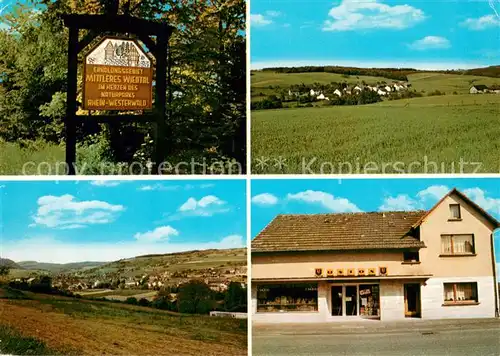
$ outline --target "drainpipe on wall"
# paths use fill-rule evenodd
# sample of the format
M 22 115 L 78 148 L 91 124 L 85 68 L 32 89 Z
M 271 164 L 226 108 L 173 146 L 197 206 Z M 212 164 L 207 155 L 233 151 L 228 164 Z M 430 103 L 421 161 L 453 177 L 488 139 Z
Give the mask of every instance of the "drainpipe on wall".
M 498 305 L 499 301 L 498 294 L 498 285 L 496 269 L 495 255 L 494 246 L 494 236 L 492 232 L 491 237 L 491 250 L 492 256 L 493 270 L 494 284 L 495 304 L 495 317 L 499 318 L 499 309 Z

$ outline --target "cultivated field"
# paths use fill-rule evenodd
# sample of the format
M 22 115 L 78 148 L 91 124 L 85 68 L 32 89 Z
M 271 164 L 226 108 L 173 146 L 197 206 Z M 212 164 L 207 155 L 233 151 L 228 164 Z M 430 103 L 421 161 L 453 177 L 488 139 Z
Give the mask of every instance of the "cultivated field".
M 455 172 L 459 171 L 460 158 L 467 162 L 482 162 L 479 172 L 499 172 L 500 132 L 500 95 L 476 95 L 464 94 L 416 98 L 405 100 L 387 101 L 371 105 L 353 106 L 338 106 L 292 109 L 252 111 L 252 168 L 254 173 L 312 173 L 302 168 L 316 158 L 310 168 L 314 173 L 318 173 L 323 162 L 323 173 L 358 173 L 355 168 L 364 166 L 370 161 L 368 173 L 402 173 L 401 168 L 406 172 L 420 173 L 425 171 L 425 162 L 438 162 L 438 173 L 451 173 L 455 161 Z M 476 165 L 464 165 L 464 171 L 470 173 L 475 170 Z M 428 165 L 427 173 L 436 173 L 433 165 Z M 414 161 L 422 165 L 407 166 Z M 285 166 L 280 167 L 279 160 L 284 160 Z M 341 163 L 350 162 L 352 168 Z M 382 167 L 383 163 L 390 163 L 390 166 Z M 394 166 L 398 161 L 403 163 Z
M 228 249 L 226 250 L 214 250 L 192 251 L 181 253 L 158 255 L 139 256 L 134 258 L 120 260 L 87 270 L 81 273 L 83 275 L 90 275 L 119 274 L 121 278 L 125 277 L 133 277 L 140 274 L 155 274 L 167 272 L 180 272 L 186 270 L 198 270 L 211 268 L 238 267 L 245 267 L 247 262 L 246 253 L 246 249 Z
M 247 355 L 246 320 L 241 320 L 183 315 L 166 311 L 117 303 L 92 301 L 86 300 L 0 289 L 0 354 L 61 354 L 100 355 L 104 354 L 121 355 Z
M 103 297 L 107 299 L 112 300 L 125 301 L 129 297 L 134 297 L 138 300 L 144 298 L 151 301 L 154 297 L 158 294 L 157 291 L 151 291 L 140 289 L 116 289 L 114 290 L 110 289 L 96 290 L 93 289 L 89 290 L 85 290 L 76 292 L 85 298 L 101 298 Z
M 500 79 L 480 76 L 462 75 L 452 74 L 428 73 L 420 73 L 408 75 L 408 79 L 415 90 L 420 91 L 431 92 L 437 90 L 450 94 L 456 92 L 459 94 L 465 94 L 469 93 L 470 87 L 474 84 L 482 84 L 488 86 L 496 84 L 500 84 Z
M 252 171 L 257 174 L 270 173 L 405 173 L 500 172 L 500 94 L 467 94 L 472 84 L 483 84 L 489 86 L 500 83 L 500 79 L 480 76 L 420 72 L 407 76 L 412 89 L 420 93 L 423 97 L 390 101 L 386 99 L 378 104 L 350 106 L 327 106 L 323 101 L 316 102 L 312 108 L 286 108 L 274 110 L 258 110 L 252 112 Z M 383 81 L 390 83 L 394 80 L 380 77 L 348 76 L 331 73 L 281 73 L 254 71 L 252 75 L 252 100 L 260 100 L 268 95 L 275 94 L 293 84 L 311 85 L 315 83 L 346 82 L 352 85 L 362 83 L 373 84 Z M 437 90 L 447 95 L 427 96 Z M 481 162 L 480 166 L 470 162 Z M 291 103 L 283 103 L 286 107 Z

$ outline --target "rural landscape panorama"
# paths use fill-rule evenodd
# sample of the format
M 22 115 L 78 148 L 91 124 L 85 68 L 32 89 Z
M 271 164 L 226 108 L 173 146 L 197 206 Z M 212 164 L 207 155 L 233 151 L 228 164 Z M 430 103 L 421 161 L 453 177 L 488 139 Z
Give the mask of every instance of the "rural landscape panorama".
M 499 172 L 498 160 L 500 127 L 500 60 L 498 50 L 498 17 L 495 13 L 499 3 L 485 1 L 470 3 L 424 3 L 409 0 L 401 3 L 374 0 L 362 2 L 343 0 L 333 4 L 315 3 L 301 13 L 288 4 L 272 4 L 256 0 L 252 2 L 252 35 L 251 108 L 252 173 L 266 173 L 484 173 Z
M 66 354 L 114 354 L 247 355 L 247 253 L 242 233 L 245 229 L 245 209 L 238 208 L 244 201 L 244 182 L 231 182 L 223 188 L 230 193 L 224 194 L 219 183 L 176 184 L 133 182 L 92 182 L 1 182 L 2 206 L 10 205 L 9 213 L 3 210 L 2 254 L 0 260 L 0 350 L 2 354 L 30 354 L 43 355 Z M 150 196 L 169 196 L 169 202 L 151 202 L 139 212 L 137 202 Z M 231 217 L 232 223 L 221 227 L 221 221 Z M 143 231 L 150 223 L 157 226 Z M 131 227 L 139 232 L 130 234 Z

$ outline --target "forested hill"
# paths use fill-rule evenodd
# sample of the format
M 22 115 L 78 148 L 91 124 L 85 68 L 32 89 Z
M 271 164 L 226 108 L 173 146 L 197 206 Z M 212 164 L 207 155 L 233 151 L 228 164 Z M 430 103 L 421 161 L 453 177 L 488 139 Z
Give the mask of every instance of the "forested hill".
M 345 75 L 369 76 L 382 77 L 396 80 L 407 81 L 407 75 L 422 72 L 427 72 L 449 74 L 456 74 L 471 75 L 491 77 L 500 78 L 500 66 L 494 66 L 464 70 L 419 70 L 412 68 L 361 68 L 353 67 L 331 66 L 303 66 L 299 67 L 273 67 L 261 69 L 263 71 L 270 71 L 278 73 L 299 73 L 318 72 L 333 73 Z

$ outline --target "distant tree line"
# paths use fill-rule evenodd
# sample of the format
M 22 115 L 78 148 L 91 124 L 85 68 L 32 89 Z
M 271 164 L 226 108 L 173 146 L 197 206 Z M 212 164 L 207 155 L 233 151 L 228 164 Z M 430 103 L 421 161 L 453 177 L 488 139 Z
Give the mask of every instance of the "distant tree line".
M 383 77 L 395 80 L 407 81 L 407 75 L 418 72 L 416 69 L 410 68 L 361 68 L 351 67 L 329 66 L 303 66 L 301 67 L 284 67 L 264 68 L 263 71 L 270 71 L 278 73 L 304 73 L 317 72 L 334 73 L 349 76 L 368 76 Z
M 127 298 L 125 302 L 128 304 L 151 307 L 159 309 L 189 314 L 207 314 L 211 311 L 215 310 L 233 312 L 247 312 L 247 296 L 246 289 L 236 282 L 231 282 L 225 292 L 219 292 L 213 291 L 204 281 L 194 280 L 183 284 L 176 288 L 176 296 L 174 299 L 171 295 L 173 289 L 168 288 L 161 290 L 156 298 L 152 302 L 144 298 L 139 299 L 132 297 Z
M 8 283 L 9 287 L 19 290 L 32 292 L 36 293 L 40 293 L 56 295 L 71 297 L 81 298 L 81 296 L 70 291 L 64 289 L 60 289 L 52 286 L 52 277 L 44 275 L 35 277 L 31 282 L 23 281 L 12 281 Z
M 296 73 L 319 72 L 336 73 L 351 76 L 357 76 L 361 75 L 383 77 L 398 80 L 407 80 L 407 75 L 423 71 L 412 68 L 362 68 L 335 66 L 303 66 L 299 67 L 275 67 L 261 69 L 264 71 L 270 71 L 278 73 Z M 470 69 L 466 70 L 457 69 L 455 70 L 424 70 L 428 72 L 446 74 L 473 75 L 500 78 L 500 66 L 490 66 L 490 67 Z

